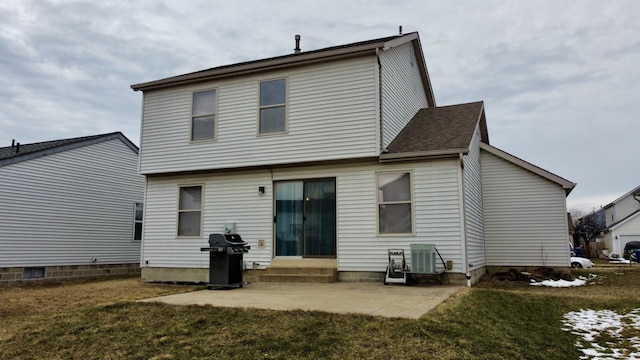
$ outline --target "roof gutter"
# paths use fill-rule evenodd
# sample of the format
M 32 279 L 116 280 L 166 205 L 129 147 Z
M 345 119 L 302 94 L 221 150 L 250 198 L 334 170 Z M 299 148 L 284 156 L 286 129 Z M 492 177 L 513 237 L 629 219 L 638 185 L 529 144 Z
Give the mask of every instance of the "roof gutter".
M 425 160 L 437 158 L 452 157 L 457 157 L 469 153 L 469 148 L 457 148 L 455 149 L 437 150 L 431 151 L 415 152 L 393 153 L 384 153 L 379 156 L 379 161 L 382 163 L 389 162 L 406 161 L 421 160 Z

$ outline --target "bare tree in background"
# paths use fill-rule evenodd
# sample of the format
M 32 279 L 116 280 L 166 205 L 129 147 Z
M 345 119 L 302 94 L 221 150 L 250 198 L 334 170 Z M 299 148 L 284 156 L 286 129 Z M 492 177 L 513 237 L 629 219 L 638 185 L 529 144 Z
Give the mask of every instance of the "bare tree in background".
M 572 209 L 569 211 L 574 228 L 574 240 L 573 238 L 574 245 L 588 249 L 588 243 L 596 241 L 596 239 L 602 237 L 603 232 L 606 227 L 606 223 L 605 219 L 604 210 L 594 208 L 590 211 L 576 209 Z M 588 254 L 592 256 L 596 254 Z

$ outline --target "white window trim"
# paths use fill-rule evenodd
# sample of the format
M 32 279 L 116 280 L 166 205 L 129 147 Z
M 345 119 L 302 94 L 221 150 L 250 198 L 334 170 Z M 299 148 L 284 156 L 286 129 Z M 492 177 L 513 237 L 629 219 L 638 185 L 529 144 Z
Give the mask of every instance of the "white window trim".
M 189 143 L 199 143 L 216 141 L 218 137 L 219 107 L 218 109 L 219 88 L 207 88 L 205 89 L 199 89 L 191 91 L 190 106 L 190 122 L 189 126 L 190 130 L 189 137 Z M 193 140 L 193 121 L 194 117 L 198 117 L 211 116 L 212 114 L 214 117 L 214 134 L 213 138 L 197 140 Z M 215 112 L 208 114 L 202 114 L 195 116 L 193 113 L 193 105 L 194 93 L 205 92 L 208 91 L 215 91 L 214 102 Z
M 181 184 L 177 186 L 177 191 L 176 214 L 176 225 L 175 229 L 176 239 L 186 239 L 201 238 L 203 234 L 203 230 L 204 226 L 203 221 L 204 208 L 205 188 L 204 184 L 199 183 L 197 184 Z M 180 211 L 180 192 L 181 188 L 185 188 L 188 187 L 201 187 L 201 197 L 200 201 L 201 205 L 200 210 L 187 210 L 187 212 L 191 212 L 200 211 L 200 229 L 198 235 L 189 235 L 187 236 L 183 235 L 179 235 L 179 225 L 180 213 L 185 211 Z
M 414 174 L 413 170 L 407 170 L 400 169 L 396 170 L 380 171 L 375 172 L 375 190 L 376 212 L 376 234 L 380 237 L 412 237 L 416 235 L 415 228 L 416 230 L 415 203 L 414 178 Z M 405 201 L 397 202 L 387 202 L 381 204 L 404 204 L 409 203 L 411 206 L 411 233 L 380 233 L 380 218 L 379 207 L 380 203 L 378 194 L 379 186 L 379 175 L 392 174 L 400 174 L 402 173 L 408 173 L 410 177 L 410 194 L 411 198 L 409 202 Z
M 257 102 L 257 114 L 256 133 L 258 137 L 278 135 L 287 134 L 289 130 L 288 125 L 289 115 L 288 117 L 289 107 L 289 77 L 279 77 L 277 78 L 263 79 L 258 81 L 257 86 L 258 91 Z M 261 133 L 260 131 L 261 109 L 265 109 L 270 108 L 283 106 L 284 105 L 285 109 L 285 127 L 284 131 L 280 132 L 275 132 Z M 260 104 L 261 92 L 261 84 L 265 82 L 276 81 L 279 80 L 285 80 L 285 103 L 283 104 L 278 104 L 263 106 Z

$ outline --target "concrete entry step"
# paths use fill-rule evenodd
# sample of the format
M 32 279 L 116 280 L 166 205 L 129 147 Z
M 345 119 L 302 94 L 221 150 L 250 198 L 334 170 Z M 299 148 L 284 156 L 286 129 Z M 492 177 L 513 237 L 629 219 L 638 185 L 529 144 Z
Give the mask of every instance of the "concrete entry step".
M 308 268 L 300 267 L 269 267 L 259 276 L 259 282 L 287 282 L 310 283 L 331 283 L 337 281 L 337 269 L 332 267 L 328 268 L 312 267 Z

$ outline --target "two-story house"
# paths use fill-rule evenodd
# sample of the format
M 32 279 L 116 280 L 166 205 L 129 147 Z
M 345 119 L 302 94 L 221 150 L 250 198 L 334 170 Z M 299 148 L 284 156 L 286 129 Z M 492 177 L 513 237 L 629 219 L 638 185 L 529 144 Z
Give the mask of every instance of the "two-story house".
M 617 254 L 621 256 L 625 245 L 631 241 L 640 241 L 640 186 L 639 186 L 603 207 L 606 224 L 604 235 L 604 240 L 605 246 L 613 254 Z
M 229 223 L 252 248 L 244 258 L 247 269 L 306 268 L 321 267 L 333 269 L 341 280 L 381 279 L 387 265 L 388 248 L 410 248 L 410 243 L 434 244 L 445 261 L 451 262 L 450 281 L 464 282 L 467 275 L 474 283 L 489 267 L 514 266 L 569 266 L 565 196 L 575 187 L 573 183 L 489 145 L 483 102 L 437 107 L 417 32 L 362 42 L 224 66 L 131 86 L 143 94 L 140 170 L 147 178 L 145 221 L 141 260 L 143 279 L 151 281 L 207 281 L 208 254 L 200 251 L 211 233 L 221 232 Z

